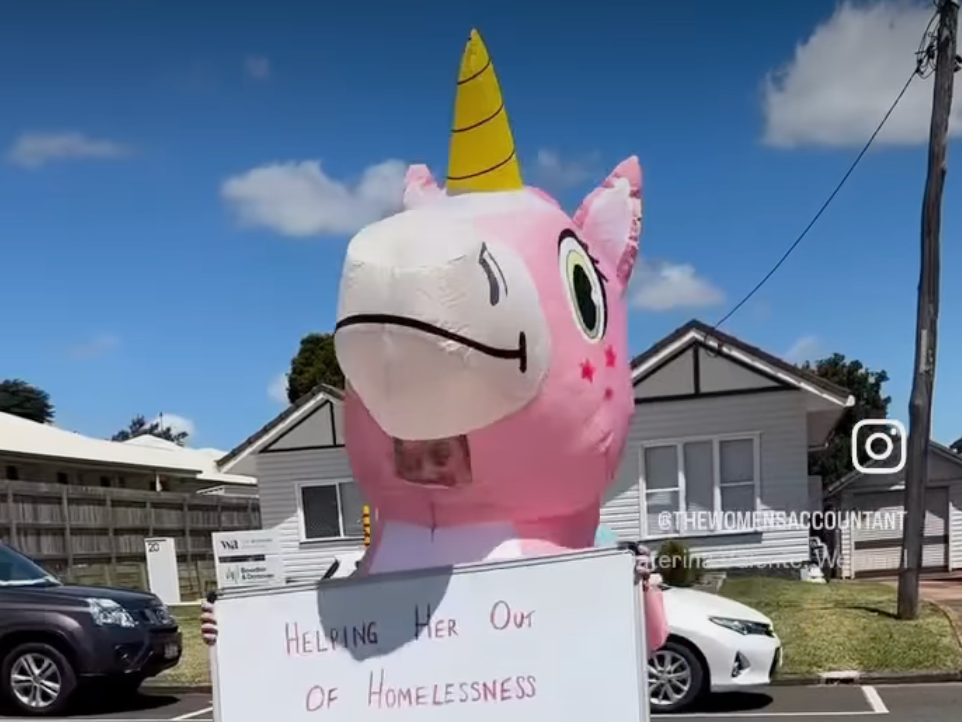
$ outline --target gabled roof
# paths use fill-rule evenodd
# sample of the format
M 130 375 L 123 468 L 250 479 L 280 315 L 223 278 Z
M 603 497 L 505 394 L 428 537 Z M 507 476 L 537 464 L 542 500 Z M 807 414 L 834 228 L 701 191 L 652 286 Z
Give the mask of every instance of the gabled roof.
M 236 447 L 217 461 L 217 465 L 221 472 L 225 473 L 242 459 L 266 446 L 288 428 L 326 402 L 339 403 L 344 399 L 344 391 L 324 384 L 319 384 L 292 404 Z
M 933 440 L 929 440 L 928 452 L 934 454 L 962 468 L 962 455 L 953 452 L 951 448 Z M 864 474 L 858 470 L 854 470 L 827 488 L 825 492 L 825 498 L 835 496 L 845 488 L 856 481 L 862 478 Z M 870 468 L 876 466 L 881 461 L 872 461 L 864 466 Z
M 700 321 L 693 319 L 670 334 L 633 359 L 631 363 L 633 380 L 637 380 L 656 365 L 692 343 L 699 343 L 721 354 L 729 355 L 754 366 L 767 375 L 774 376 L 802 390 L 806 390 L 844 407 L 854 405 L 854 399 L 846 389 L 819 377 L 735 337 L 719 331 Z

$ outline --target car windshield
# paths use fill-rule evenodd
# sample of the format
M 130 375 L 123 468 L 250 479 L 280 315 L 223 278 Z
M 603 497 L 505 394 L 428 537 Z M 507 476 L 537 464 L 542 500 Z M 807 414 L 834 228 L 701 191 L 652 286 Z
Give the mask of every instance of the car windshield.
M 0 543 L 0 587 L 7 586 L 45 586 L 58 585 L 59 581 L 30 559 L 7 545 Z

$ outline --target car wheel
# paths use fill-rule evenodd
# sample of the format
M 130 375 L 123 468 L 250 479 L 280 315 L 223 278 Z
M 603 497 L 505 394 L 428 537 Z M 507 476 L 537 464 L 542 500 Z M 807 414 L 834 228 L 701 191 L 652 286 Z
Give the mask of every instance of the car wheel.
M 51 715 L 63 711 L 77 684 L 75 673 L 69 661 L 53 646 L 42 643 L 26 643 L 16 647 L 3 659 L 0 691 L 16 710 L 26 715 Z
M 701 695 L 705 678 L 705 671 L 702 663 L 696 654 L 687 646 L 674 640 L 669 640 L 666 644 L 653 653 L 648 662 L 649 690 L 650 703 L 652 711 L 659 713 L 680 711 L 691 706 Z

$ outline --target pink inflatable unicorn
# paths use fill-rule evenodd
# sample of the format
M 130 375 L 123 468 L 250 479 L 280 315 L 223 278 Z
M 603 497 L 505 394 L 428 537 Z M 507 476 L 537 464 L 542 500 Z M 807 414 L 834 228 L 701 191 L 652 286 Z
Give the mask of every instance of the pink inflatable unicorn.
M 356 480 L 376 512 L 374 537 L 359 571 L 365 574 L 557 553 L 593 546 L 603 495 L 617 473 L 634 407 L 628 354 L 626 291 L 637 254 L 641 227 L 641 170 L 635 157 L 623 161 L 570 218 L 548 194 L 523 185 L 497 78 L 481 38 L 473 32 L 462 61 L 446 189 L 441 190 L 425 166 L 413 166 L 407 174 L 403 212 L 364 228 L 350 241 L 342 277 L 335 340 L 338 359 L 348 382 L 345 410 L 347 448 Z M 649 648 L 660 647 L 668 635 L 660 589 L 644 584 Z

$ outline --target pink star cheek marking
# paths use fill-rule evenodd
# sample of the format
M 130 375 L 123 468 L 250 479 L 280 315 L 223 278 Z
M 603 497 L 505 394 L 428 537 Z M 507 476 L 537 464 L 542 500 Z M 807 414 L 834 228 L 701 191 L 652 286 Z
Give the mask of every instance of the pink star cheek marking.
M 588 359 L 581 363 L 581 378 L 589 383 L 594 381 L 593 380 L 595 372 L 595 368 Z
M 615 351 L 613 347 L 609 345 L 605 349 L 605 360 L 607 368 L 613 368 L 616 364 L 617 360 L 617 356 Z

